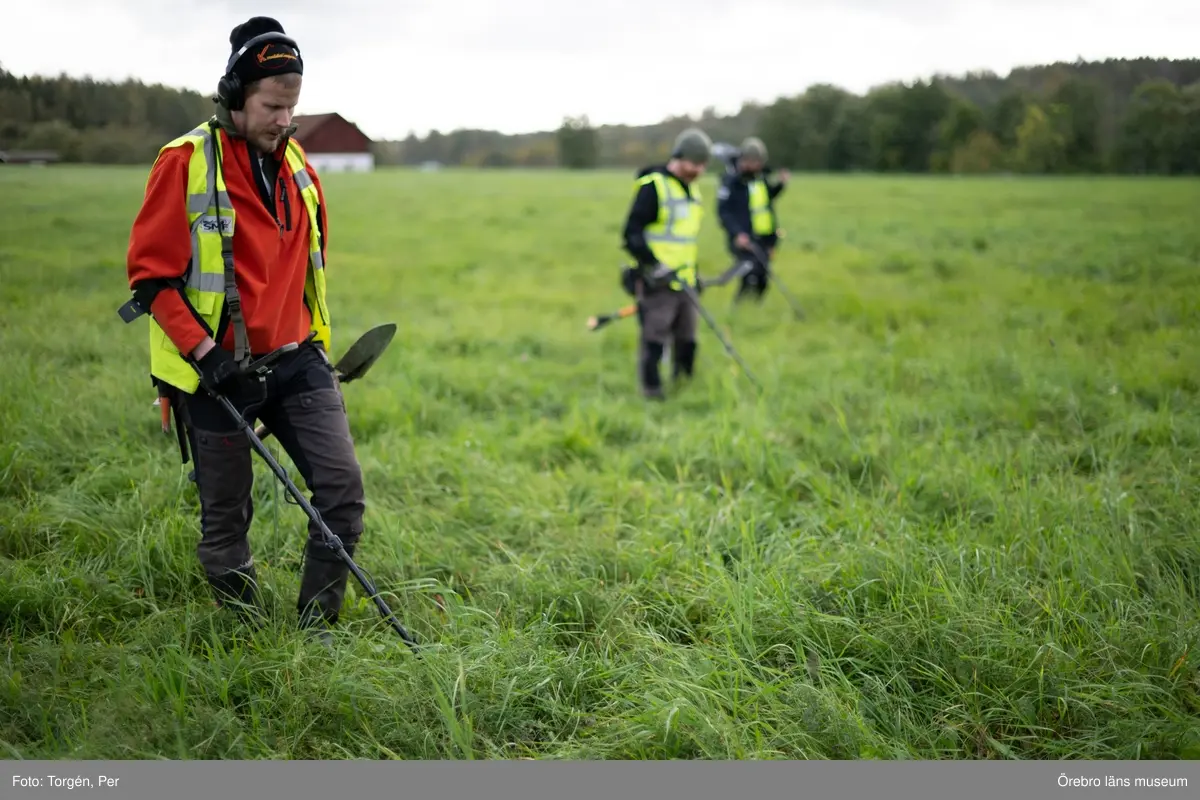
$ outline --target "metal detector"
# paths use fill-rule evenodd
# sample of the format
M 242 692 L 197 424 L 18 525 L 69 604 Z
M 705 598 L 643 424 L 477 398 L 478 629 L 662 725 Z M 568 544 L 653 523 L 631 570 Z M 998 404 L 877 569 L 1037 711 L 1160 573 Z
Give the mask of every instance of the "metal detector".
M 683 290 L 703 318 L 723 345 L 726 351 L 738 364 L 759 393 L 764 390 L 761 385 L 729 341 L 721 331 L 717 322 L 702 305 L 696 292 L 690 285 L 683 283 Z
M 725 337 L 716 321 L 704 307 L 693 287 L 681 281 L 683 290 L 689 299 L 720 341 L 726 351 L 738 364 L 759 393 L 763 391 L 762 387 L 729 340 Z M 711 281 L 699 281 L 703 287 L 722 285 L 744 273 L 749 267 L 748 262 L 739 262 L 728 269 L 721 275 Z M 614 314 L 605 316 L 617 319 L 633 315 L 636 311 L 637 303 L 627 306 Z M 602 324 L 599 317 L 595 317 L 596 325 L 589 319 L 589 328 L 595 330 L 613 319 L 607 319 Z M 668 274 L 677 278 L 677 270 L 670 270 Z
M 613 312 L 591 316 L 587 321 L 587 330 L 596 331 L 612 323 L 635 315 L 637 311 L 637 303 L 631 303 Z M 751 265 L 744 261 L 739 261 L 715 278 L 709 279 L 700 278 L 699 282 L 704 289 L 725 285 L 730 281 L 739 277 L 751 269 Z
M 801 320 L 805 318 L 805 313 L 801 307 L 773 269 L 771 265 L 771 260 L 763 249 L 751 239 L 750 248 L 766 271 L 769 279 L 775 282 L 780 292 L 791 307 L 795 318 Z
M 205 388 L 208 394 L 218 401 L 247 437 L 255 451 L 266 461 L 274 474 L 284 485 L 292 499 L 301 507 L 309 518 L 321 531 L 325 545 L 335 552 L 346 565 L 374 601 L 380 613 L 406 644 L 413 650 L 417 651 L 417 642 L 395 617 L 370 580 L 362 571 L 345 549 L 341 540 L 327 526 L 317 511 L 305 498 L 247 421 L 231 402 L 221 393 Z M 244 372 L 262 376 L 269 372 L 271 365 L 285 353 L 296 349 L 296 343 L 283 347 L 250 364 Z M 373 350 L 365 346 L 356 357 L 363 362 L 354 377 L 359 377 L 383 349 Z M 363 350 L 374 352 L 374 358 L 368 359 L 362 355 Z M 199 374 L 201 368 L 194 362 L 189 362 Z M 391 338 L 390 333 L 383 342 L 383 348 Z M 377 336 L 373 341 L 377 341 L 384 337 Z

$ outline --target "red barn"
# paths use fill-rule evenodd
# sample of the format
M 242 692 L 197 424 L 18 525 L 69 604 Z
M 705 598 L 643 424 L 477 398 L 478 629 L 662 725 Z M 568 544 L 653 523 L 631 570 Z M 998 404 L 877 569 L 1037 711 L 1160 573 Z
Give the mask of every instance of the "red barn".
M 335 112 L 322 114 L 294 116 L 293 123 L 298 127 L 293 136 L 302 146 L 318 173 L 347 171 L 368 172 L 374 170 L 373 142 L 354 124 Z

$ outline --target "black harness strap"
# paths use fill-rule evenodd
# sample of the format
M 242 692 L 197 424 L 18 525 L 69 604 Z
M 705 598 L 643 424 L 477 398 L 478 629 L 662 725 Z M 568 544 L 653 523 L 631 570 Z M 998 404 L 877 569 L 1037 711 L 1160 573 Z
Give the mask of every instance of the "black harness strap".
M 226 232 L 221 216 L 221 208 L 218 185 L 216 179 L 221 162 L 218 123 L 215 118 L 208 123 L 213 142 L 212 156 L 209 160 L 209 180 L 211 195 L 216 213 L 218 231 L 222 238 L 221 252 L 224 268 L 224 288 L 226 299 L 226 304 L 234 330 L 235 345 L 234 358 L 240 367 L 244 368 L 250 359 L 250 348 L 239 295 L 236 285 L 233 255 L 232 234 Z

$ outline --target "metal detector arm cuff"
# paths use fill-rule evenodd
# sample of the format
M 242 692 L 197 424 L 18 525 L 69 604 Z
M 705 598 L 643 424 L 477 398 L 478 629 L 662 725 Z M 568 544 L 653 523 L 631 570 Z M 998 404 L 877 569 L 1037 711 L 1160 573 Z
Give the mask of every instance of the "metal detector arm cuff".
M 167 289 L 172 289 L 182 292 L 185 283 L 179 278 L 151 278 L 138 281 L 133 287 L 132 296 L 130 300 L 120 307 L 119 313 L 123 320 L 128 323 L 145 314 L 150 314 L 154 303 L 160 293 Z
M 146 279 L 135 285 L 133 297 L 116 310 L 124 323 L 129 324 L 143 316 L 152 316 L 181 353 L 189 353 L 207 337 L 213 337 L 213 330 L 201 317 L 186 296 L 182 279 Z M 195 325 L 187 325 L 186 320 L 191 321 Z

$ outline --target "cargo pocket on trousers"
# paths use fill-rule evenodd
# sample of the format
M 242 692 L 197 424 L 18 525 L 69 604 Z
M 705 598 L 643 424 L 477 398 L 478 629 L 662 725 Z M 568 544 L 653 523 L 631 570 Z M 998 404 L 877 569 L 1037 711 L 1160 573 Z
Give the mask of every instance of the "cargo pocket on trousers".
M 318 413 L 334 411 L 346 414 L 346 408 L 344 396 L 338 388 L 321 388 L 303 392 L 296 396 L 293 401 L 297 409 L 306 413 Z
M 343 397 L 338 390 L 331 388 L 322 388 L 304 391 L 286 398 L 283 403 L 282 414 L 292 431 L 294 440 L 302 453 L 301 460 L 313 465 L 313 469 L 320 469 L 317 465 L 323 463 L 345 461 L 353 458 L 353 441 Z

